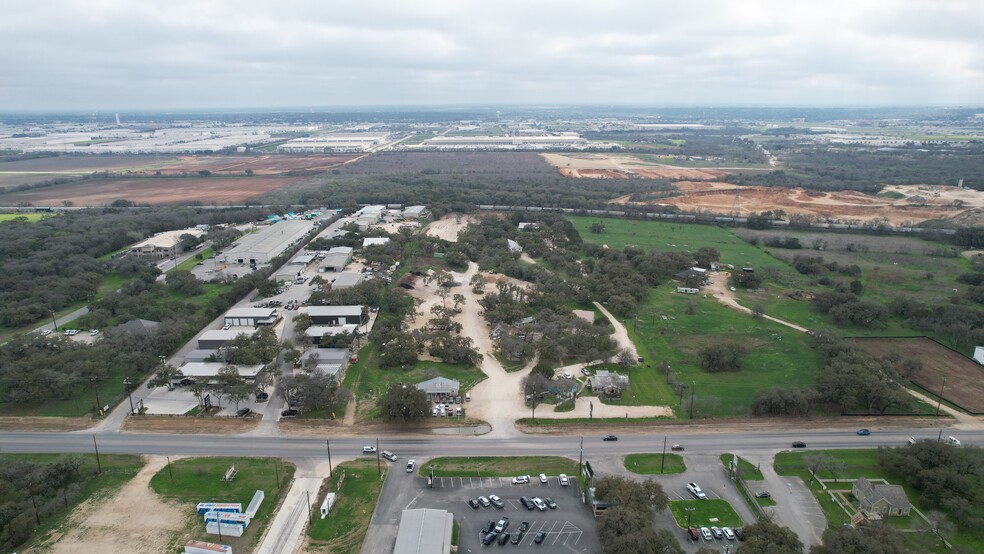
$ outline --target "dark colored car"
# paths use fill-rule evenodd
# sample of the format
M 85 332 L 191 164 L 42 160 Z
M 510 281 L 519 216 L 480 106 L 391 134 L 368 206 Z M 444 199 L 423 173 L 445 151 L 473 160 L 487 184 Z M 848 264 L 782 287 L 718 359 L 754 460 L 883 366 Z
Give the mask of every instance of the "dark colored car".
M 733 531 L 739 541 L 744 541 L 745 539 L 745 534 L 743 530 L 743 528 L 734 528 Z
M 482 533 L 483 535 L 492 532 L 495 526 L 495 521 L 491 520 L 490 519 L 482 529 Z
M 497 538 L 497 534 L 493 532 L 489 532 L 489 533 L 484 534 L 482 541 L 484 545 L 488 545 L 492 543 Z
M 519 527 L 519 531 L 520 533 L 524 533 L 528 530 L 530 526 L 529 522 L 525 521 L 523 521 Z
M 795 448 L 806 448 L 807 444 L 801 441 L 795 441 L 793 442 L 792 443 L 792 447 Z
M 542 531 L 538 531 L 540 532 L 537 532 L 534 538 L 534 543 L 539 544 L 541 544 L 544 540 L 546 536 L 546 533 Z
M 870 430 L 865 428 L 861 428 L 863 429 L 858 429 L 856 432 L 857 435 L 862 436 L 867 436 L 871 434 Z
M 688 529 L 688 534 L 691 540 L 695 541 L 699 540 L 699 532 L 697 528 L 691 527 L 689 528 Z
M 683 451 L 686 449 L 681 445 L 677 444 L 673 444 L 671 448 L 672 451 Z
M 521 498 L 521 504 L 528 510 L 532 510 L 534 509 L 534 505 L 532 501 L 529 497 L 523 496 Z
M 757 498 L 771 498 L 771 494 L 769 492 L 765 491 L 761 491 L 755 494 L 756 499 Z
M 257 392 L 255 396 L 256 400 L 259 401 L 265 401 L 269 399 L 269 393 L 265 392 Z
M 480 505 L 478 500 L 474 498 L 468 500 L 468 504 L 474 509 L 479 509 Z
M 551 509 L 556 509 L 557 507 L 557 503 L 550 498 L 548 497 L 544 499 L 545 504 Z
M 507 543 L 510 539 L 512 534 L 508 533 L 503 533 L 499 535 L 498 539 L 498 543 L 499 545 L 503 545 Z
M 189 386 L 194 384 L 194 380 L 193 380 L 189 378 L 185 378 L 180 380 L 179 384 L 182 386 Z
M 236 412 L 237 417 L 243 417 L 248 415 L 251 413 L 251 409 L 246 407 L 240 409 Z
M 291 408 L 289 408 L 281 411 L 281 416 L 284 417 L 293 417 L 298 415 L 299 411 L 295 409 Z
M 605 441 L 617 441 L 618 439 L 616 435 L 610 434 L 611 435 L 607 435 L 602 439 Z
M 524 533 L 522 532 L 517 532 L 512 534 L 512 537 L 510 542 L 515 545 L 520 544 L 518 543 L 522 540 Z

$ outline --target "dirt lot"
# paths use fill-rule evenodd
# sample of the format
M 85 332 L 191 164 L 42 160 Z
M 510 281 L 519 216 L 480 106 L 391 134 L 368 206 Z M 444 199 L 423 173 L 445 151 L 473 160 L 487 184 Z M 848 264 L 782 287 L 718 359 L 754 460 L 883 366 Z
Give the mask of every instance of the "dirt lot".
M 707 169 L 687 168 L 644 161 L 630 155 L 619 154 L 615 155 L 593 153 L 575 154 L 541 154 L 546 161 L 558 169 L 560 174 L 568 177 L 606 179 L 616 178 L 679 179 L 710 179 L 728 174 L 727 172 L 711 168 Z
M 38 205 L 59 205 L 64 201 L 69 201 L 78 206 L 96 206 L 107 205 L 116 200 L 124 199 L 143 204 L 160 204 L 185 203 L 196 201 L 206 204 L 238 204 L 260 195 L 295 183 L 303 177 L 265 177 L 238 177 L 111 179 L 94 179 L 62 185 L 0 195 L 0 204 L 13 205 L 23 202 L 28 202 Z
M 172 552 L 175 531 L 183 528 L 187 516 L 174 504 L 165 502 L 149 489 L 149 480 L 167 463 L 163 457 L 152 457 L 141 471 L 111 498 L 91 500 L 74 511 L 66 527 L 69 532 L 55 539 L 54 543 L 43 545 L 43 551 L 58 554 L 100 554 L 108 552 Z
M 426 226 L 423 233 L 453 242 L 457 241 L 458 234 L 469 224 L 474 222 L 478 223 L 478 218 L 473 216 L 449 215 L 439 220 L 432 222 Z
M 852 191 L 834 192 L 822 192 L 809 190 L 750 186 L 742 187 L 721 183 L 681 181 L 673 184 L 684 194 L 649 202 L 632 202 L 627 195 L 614 199 L 612 203 L 627 205 L 673 205 L 688 211 L 704 210 L 717 213 L 747 215 L 763 211 L 780 209 L 789 214 L 813 215 L 820 219 L 832 218 L 842 221 L 867 221 L 885 219 L 896 225 L 913 224 L 930 219 L 961 219 L 966 224 L 980 224 L 984 219 L 980 212 L 984 206 L 984 193 L 958 189 L 954 187 L 900 186 L 888 187 L 907 196 L 902 199 L 890 199 Z M 926 192 L 928 188 L 954 190 L 933 196 Z M 740 196 L 735 195 L 740 189 Z
M 177 417 L 155 416 L 140 416 L 138 417 L 127 417 L 122 426 L 121 430 L 133 432 L 177 434 L 230 434 L 247 432 L 257 427 L 262 417 L 235 418 L 231 417 Z
M 44 432 L 73 431 L 84 429 L 94 426 L 97 423 L 89 417 L 81 417 L 77 418 L 65 417 L 42 417 L 0 417 L 0 430 Z
M 180 156 L 166 163 L 160 164 L 154 169 L 166 175 L 171 174 L 192 173 L 203 170 L 207 170 L 213 173 L 242 174 L 248 169 L 253 171 L 255 175 L 280 175 L 288 172 L 299 173 L 317 173 L 326 171 L 357 160 L 364 156 L 348 155 L 322 155 L 306 156 L 268 155 L 266 156 Z
M 943 398 L 952 403 L 974 414 L 984 414 L 984 368 L 965 356 L 927 338 L 885 339 L 863 338 L 855 339 L 858 345 L 871 355 L 880 357 L 892 352 L 896 352 L 906 359 L 914 359 L 920 361 L 922 365 L 921 371 L 911 377 L 912 381 L 930 393 L 938 393 L 943 385 L 943 378 L 947 379 L 947 386 L 943 388 Z

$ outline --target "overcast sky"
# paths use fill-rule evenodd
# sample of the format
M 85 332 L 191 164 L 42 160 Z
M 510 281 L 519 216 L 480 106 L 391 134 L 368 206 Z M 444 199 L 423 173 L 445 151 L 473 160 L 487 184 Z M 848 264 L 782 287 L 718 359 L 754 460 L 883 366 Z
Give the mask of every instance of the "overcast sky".
M 452 104 L 793 105 L 984 105 L 984 0 L 762 0 L 584 1 L 491 0 L 313 1 L 42 0 L 4 2 L 0 19 L 0 110 L 221 108 Z

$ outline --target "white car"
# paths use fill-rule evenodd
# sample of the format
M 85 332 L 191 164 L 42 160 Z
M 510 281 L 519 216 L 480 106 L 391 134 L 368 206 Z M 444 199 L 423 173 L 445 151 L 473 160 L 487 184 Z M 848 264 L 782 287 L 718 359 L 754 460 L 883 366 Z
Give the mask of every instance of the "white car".
M 489 499 L 490 498 L 488 498 L 484 496 L 480 496 L 479 498 L 478 496 L 478 500 L 481 505 L 485 507 L 489 507 L 491 503 Z
M 568 372 L 564 372 L 563 375 L 563 377 L 567 379 L 571 379 L 572 378 L 572 374 Z
M 90 332 L 90 336 L 94 337 L 98 335 L 101 332 L 97 329 L 91 329 Z
M 707 499 L 706 495 L 702 490 L 695 482 L 687 483 L 687 490 L 697 498 L 702 500 Z
M 546 511 L 547 507 L 546 503 L 540 498 L 538 497 L 533 497 L 532 501 L 536 508 L 540 511 Z
M 540 473 L 542 474 L 539 474 L 539 479 L 541 484 L 545 484 L 548 483 L 548 479 L 546 475 L 544 473 Z
M 735 540 L 736 536 L 732 529 L 728 527 L 723 527 L 721 530 L 723 533 L 726 539 L 731 540 Z
M 364 446 L 362 450 L 363 454 L 375 454 L 377 449 L 373 446 Z
M 408 473 L 412 473 L 414 471 L 415 465 L 415 460 L 412 459 L 407 462 L 406 469 L 407 474 Z
M 713 540 L 713 536 L 710 529 L 706 527 L 701 527 L 700 532 L 702 536 L 705 541 L 711 541 Z
M 560 474 L 559 476 L 560 484 L 563 486 L 568 486 L 569 484 L 569 480 L 567 475 L 565 474 Z
M 531 481 L 528 475 L 523 475 L 525 476 L 518 476 L 513 478 L 512 481 L 513 484 L 527 484 Z
M 53 331 L 49 329 L 45 329 L 41 331 L 41 335 L 43 336 L 47 336 L 51 334 L 52 332 Z

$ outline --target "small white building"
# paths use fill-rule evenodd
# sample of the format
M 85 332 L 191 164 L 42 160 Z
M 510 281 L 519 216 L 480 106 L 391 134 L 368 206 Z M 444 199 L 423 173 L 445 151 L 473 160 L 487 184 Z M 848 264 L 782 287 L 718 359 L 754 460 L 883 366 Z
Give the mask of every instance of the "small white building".
M 277 323 L 281 317 L 276 308 L 233 308 L 226 313 L 224 319 L 226 325 L 236 326 L 253 327 L 264 325 L 273 325 Z
M 973 355 L 973 359 L 980 364 L 984 365 L 984 346 L 976 346 Z
M 367 238 L 364 238 L 363 242 L 362 247 L 365 248 L 373 246 L 382 246 L 387 244 L 391 241 L 389 237 L 371 237 Z
M 507 246 L 510 252 L 515 253 L 522 253 L 523 251 L 522 247 L 515 241 L 511 240 L 512 239 L 507 239 Z
M 405 219 L 416 220 L 427 216 L 429 213 L 426 206 L 418 205 L 410 206 L 404 209 L 403 216 Z

